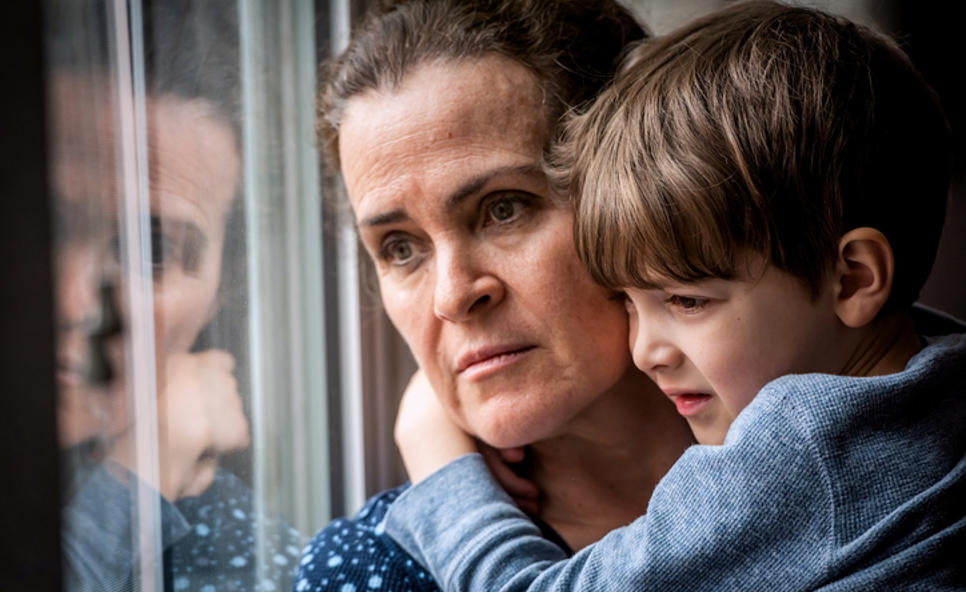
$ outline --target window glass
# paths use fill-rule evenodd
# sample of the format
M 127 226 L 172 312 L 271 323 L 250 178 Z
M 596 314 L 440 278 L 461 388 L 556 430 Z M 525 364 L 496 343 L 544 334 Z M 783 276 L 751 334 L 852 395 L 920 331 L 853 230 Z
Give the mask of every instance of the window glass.
M 289 590 L 304 536 L 329 520 L 341 497 L 328 460 L 343 453 L 329 429 L 337 355 L 327 345 L 327 293 L 318 174 L 312 129 L 317 23 L 327 18 L 324 2 L 316 14 L 311 3 L 165 0 L 47 0 L 46 11 L 52 190 L 55 204 L 59 427 L 64 473 L 62 546 L 67 590 Z

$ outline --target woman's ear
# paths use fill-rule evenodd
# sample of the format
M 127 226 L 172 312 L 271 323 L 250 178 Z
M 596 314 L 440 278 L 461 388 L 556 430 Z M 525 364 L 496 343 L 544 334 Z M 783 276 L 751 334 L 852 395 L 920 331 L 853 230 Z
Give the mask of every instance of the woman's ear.
M 888 239 L 878 230 L 868 227 L 861 227 L 850 231 L 841 237 L 838 247 L 838 254 L 834 270 L 835 308 L 836 315 L 846 326 L 854 328 L 862 327 L 874 320 L 887 301 L 891 293 L 894 275 L 894 255 Z

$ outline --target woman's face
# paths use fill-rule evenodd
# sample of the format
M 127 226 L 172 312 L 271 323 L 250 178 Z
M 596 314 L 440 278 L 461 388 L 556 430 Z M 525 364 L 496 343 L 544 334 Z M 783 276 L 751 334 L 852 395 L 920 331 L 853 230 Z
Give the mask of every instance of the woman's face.
M 463 428 L 495 446 L 523 445 L 562 433 L 570 421 L 630 370 L 624 306 L 591 280 L 577 258 L 572 240 L 572 211 L 550 192 L 539 162 L 548 132 L 541 92 L 531 72 L 504 57 L 490 56 L 472 60 L 431 62 L 416 68 L 397 89 L 362 94 L 348 101 L 338 143 L 343 173 L 362 241 L 376 264 L 384 306 L 452 416 Z
M 211 107 L 202 101 L 167 97 L 147 101 L 152 266 L 155 344 L 158 367 L 162 369 L 167 354 L 188 351 L 216 308 L 226 217 L 240 180 L 240 161 L 232 129 L 212 115 Z M 92 395 L 82 371 L 89 355 L 85 323 L 98 313 L 97 285 L 105 278 L 121 280 L 115 297 L 127 319 L 124 286 L 128 278 L 118 264 L 117 188 L 113 149 L 115 127 L 110 104 L 103 104 L 77 138 L 55 138 L 60 147 L 53 169 L 58 208 L 64 213 L 64 242 L 58 252 L 58 297 L 60 332 L 58 338 L 58 374 L 62 395 L 62 438 L 67 444 L 112 430 L 125 421 L 123 380 L 114 380 L 112 396 L 105 398 Z M 65 98 L 65 104 L 54 102 L 54 121 L 66 135 L 73 128 L 70 98 L 83 91 L 84 81 L 73 81 L 74 94 L 65 89 L 53 96 Z M 122 343 L 116 341 L 111 348 L 114 366 L 123 371 Z M 68 84 L 72 80 L 55 78 L 55 83 Z

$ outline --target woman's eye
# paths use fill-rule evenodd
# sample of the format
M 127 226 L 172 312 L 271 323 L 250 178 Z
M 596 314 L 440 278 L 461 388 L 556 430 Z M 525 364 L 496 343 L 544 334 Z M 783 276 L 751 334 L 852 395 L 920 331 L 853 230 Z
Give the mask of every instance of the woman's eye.
M 379 258 L 394 265 L 401 265 L 410 261 L 414 256 L 414 251 L 412 243 L 405 239 L 397 238 L 385 242 L 380 250 Z
M 151 239 L 151 258 L 152 266 L 155 272 L 161 272 L 164 268 L 173 258 L 175 249 L 175 243 L 171 237 L 161 232 L 152 232 Z
M 498 221 L 506 221 L 512 219 L 516 209 L 515 204 L 507 200 L 502 200 L 494 204 L 491 209 L 491 213 L 494 219 Z
M 163 274 L 171 269 L 173 265 L 184 266 L 185 262 L 183 256 L 185 247 L 179 239 L 163 228 L 160 218 L 152 217 L 151 222 L 150 249 L 149 254 L 152 272 L 156 280 L 160 279 Z M 110 242 L 110 253 L 114 261 L 121 262 L 121 249 L 120 238 L 115 236 Z M 134 266 L 135 270 L 140 266 Z
M 160 276 L 174 262 L 178 262 L 180 255 L 180 244 L 164 226 L 164 224 L 160 217 L 156 216 L 151 216 L 151 251 L 150 253 L 153 272 L 156 276 Z
M 521 216 L 523 211 L 530 203 L 522 196 L 503 196 L 490 200 L 485 206 L 485 216 L 484 225 L 488 223 L 504 224 L 516 220 Z

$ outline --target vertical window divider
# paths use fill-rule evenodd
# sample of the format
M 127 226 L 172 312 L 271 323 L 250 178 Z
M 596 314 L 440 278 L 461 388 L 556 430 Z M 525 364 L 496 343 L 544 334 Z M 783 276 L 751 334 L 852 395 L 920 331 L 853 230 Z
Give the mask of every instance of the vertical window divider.
M 118 101 L 117 126 L 119 213 L 118 217 L 121 265 L 130 270 L 126 287 L 130 346 L 126 351 L 127 395 L 134 411 L 134 458 L 143 482 L 159 484 L 156 362 L 154 333 L 153 272 L 151 261 L 150 194 L 148 164 L 146 97 L 142 16 L 139 1 L 128 3 L 124 0 L 114 0 L 110 14 L 113 35 L 111 39 L 116 76 L 115 89 Z M 137 519 L 132 522 L 132 539 L 137 541 L 138 576 L 141 590 L 148 592 L 162 589 L 162 548 L 160 526 L 160 501 L 157 491 L 139 484 L 132 493 Z
M 335 340 L 329 340 L 325 306 L 326 293 L 323 248 L 323 220 L 319 168 L 319 155 L 316 149 L 315 118 L 316 75 L 317 61 L 314 6 L 311 1 L 303 0 L 292 5 L 284 4 L 286 29 L 291 31 L 291 43 L 285 47 L 291 57 L 283 73 L 283 88 L 292 90 L 282 94 L 286 102 L 285 143 L 287 170 L 287 226 L 300 230 L 288 234 L 288 252 L 300 254 L 289 258 L 289 277 L 294 283 L 291 290 L 289 323 L 296 340 L 293 371 L 299 382 L 294 387 L 290 410 L 293 426 L 289 448 L 292 452 L 293 470 L 294 519 L 298 530 L 309 533 L 331 519 L 332 476 L 327 393 L 328 371 L 326 349 L 335 346 Z
M 363 362 L 362 357 L 363 345 L 361 317 L 363 313 L 363 300 L 360 288 L 361 278 L 357 236 L 352 215 L 340 207 L 337 215 L 338 283 L 339 322 L 340 380 L 341 406 L 343 486 L 344 513 L 351 513 L 362 506 L 366 498 L 366 453 L 364 423 Z M 348 43 L 351 25 L 351 11 L 350 0 L 331 0 L 330 50 L 334 56 L 340 53 Z M 342 191 L 341 185 L 333 190 Z
M 260 253 L 263 249 L 259 213 L 263 198 L 263 189 L 260 177 L 259 158 L 261 154 L 258 147 L 263 138 L 258 127 L 259 118 L 264 116 L 264 106 L 259 94 L 258 84 L 261 79 L 260 66 L 264 59 L 260 50 L 262 15 L 259 2 L 252 0 L 238 0 L 241 67 L 243 189 L 245 215 L 245 231 L 248 249 L 249 360 L 253 465 L 252 487 L 256 515 L 262 511 L 261 505 L 265 495 L 265 481 L 260 472 L 264 462 L 264 432 L 260 428 L 260 418 L 265 414 L 265 369 L 263 324 L 261 320 L 266 311 L 259 284 L 263 273 Z M 261 563 L 266 551 L 265 540 L 266 532 L 259 520 L 254 529 L 256 548 L 256 578 L 261 579 L 264 569 Z
M 285 512 L 299 531 L 311 533 L 331 518 L 331 474 L 328 405 L 327 344 L 326 332 L 322 218 L 317 151 L 314 136 L 315 52 L 314 7 L 312 1 L 238 0 L 241 54 L 242 137 L 245 223 L 248 248 L 249 343 L 252 450 L 252 483 L 257 515 Z M 256 527 L 258 573 L 264 573 L 262 563 L 273 561 L 263 546 L 268 537 L 260 521 Z

